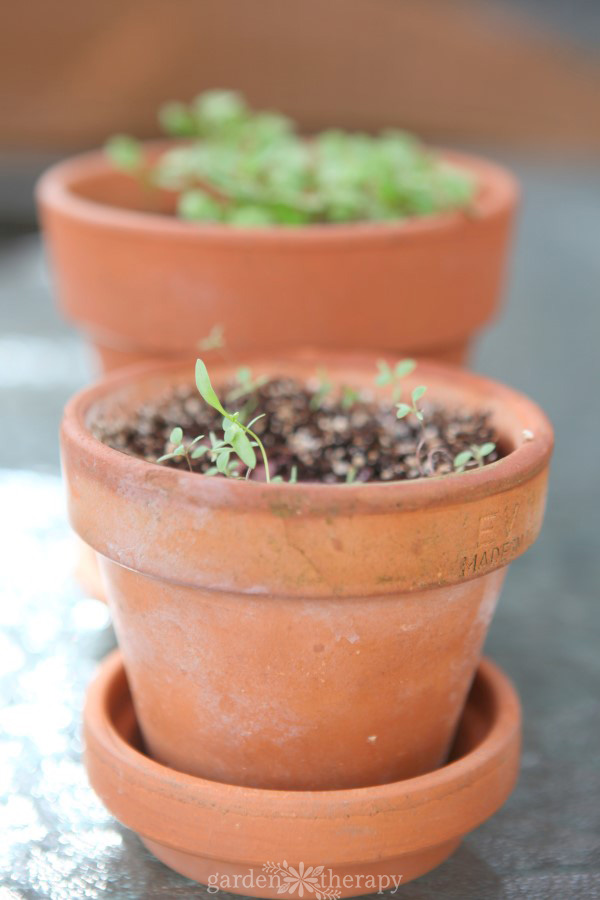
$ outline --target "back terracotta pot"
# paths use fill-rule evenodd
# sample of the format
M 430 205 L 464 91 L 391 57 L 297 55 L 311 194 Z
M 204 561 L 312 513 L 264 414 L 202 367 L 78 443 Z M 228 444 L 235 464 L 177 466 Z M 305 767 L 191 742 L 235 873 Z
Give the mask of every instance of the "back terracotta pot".
M 446 154 L 449 159 L 471 171 L 479 185 L 473 214 L 445 214 L 405 222 L 250 229 L 182 222 L 167 214 L 173 202 L 164 196 L 155 200 L 166 212 L 151 212 L 153 199 L 142 194 L 135 180 L 113 170 L 101 152 L 76 157 L 49 170 L 39 182 L 37 195 L 61 308 L 85 332 L 98 351 L 105 371 L 143 358 L 195 358 L 198 342 L 218 323 L 225 328 L 228 349 L 234 353 L 311 345 L 346 351 L 368 348 L 428 356 L 447 362 L 463 362 L 472 336 L 492 317 L 497 307 L 517 191 L 514 179 L 504 168 L 468 155 Z
M 191 369 L 164 365 L 115 374 L 76 396 L 67 407 L 61 435 L 72 523 L 81 538 L 99 552 L 118 639 L 147 748 L 154 758 L 180 771 L 234 784 L 283 789 L 336 789 L 380 784 L 429 772 L 444 763 L 470 686 L 508 563 L 531 545 L 541 528 L 552 439 L 549 423 L 533 402 L 505 387 L 458 370 L 432 365 L 418 366 L 418 381 L 427 384 L 432 398 L 449 405 L 490 409 L 507 457 L 472 473 L 397 483 L 356 485 L 270 484 L 211 478 L 148 463 L 108 448 L 93 437 L 89 427 L 97 416 L 120 415 L 176 383 L 191 382 Z M 336 384 L 373 386 L 374 359 L 319 358 Z M 253 362 L 255 371 L 307 378 L 315 372 L 315 358 Z M 231 370 L 213 367 L 213 381 L 218 384 Z

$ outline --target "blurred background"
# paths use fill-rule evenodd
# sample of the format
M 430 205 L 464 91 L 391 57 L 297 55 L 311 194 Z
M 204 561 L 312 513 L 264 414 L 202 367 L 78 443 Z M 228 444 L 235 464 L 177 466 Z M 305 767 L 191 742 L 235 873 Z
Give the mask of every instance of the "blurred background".
M 10 835 L 0 850 L 1 898 L 202 897 L 204 891 L 163 868 L 103 810 L 88 789 L 80 762 L 79 713 L 87 680 L 113 640 L 106 612 L 79 590 L 71 578 L 72 544 L 64 514 L 56 432 L 65 399 L 90 379 L 92 369 L 76 333 L 57 316 L 36 223 L 32 189 L 36 177 L 52 160 L 101 144 L 107 135 L 121 130 L 143 137 L 158 134 L 155 111 L 164 100 L 187 99 L 212 86 L 242 90 L 252 105 L 275 108 L 298 118 L 307 131 L 334 125 L 369 130 L 392 125 L 414 131 L 431 142 L 483 153 L 511 167 L 522 181 L 523 199 L 501 319 L 480 339 L 473 367 L 528 393 L 546 409 L 558 432 L 546 526 L 538 545 L 512 567 L 486 649 L 515 679 L 526 712 L 522 781 L 505 809 L 475 833 L 445 866 L 402 890 L 405 899 L 600 898 L 600 660 L 599 647 L 600 420 L 598 399 L 600 320 L 600 7 L 596 0 L 307 0 L 295 4 L 272 0 L 105 0 L 101 3 L 23 0 L 4 9 L 0 44 L 0 485 L 1 611 L 0 667 L 2 760 L 7 764 L 0 816 Z

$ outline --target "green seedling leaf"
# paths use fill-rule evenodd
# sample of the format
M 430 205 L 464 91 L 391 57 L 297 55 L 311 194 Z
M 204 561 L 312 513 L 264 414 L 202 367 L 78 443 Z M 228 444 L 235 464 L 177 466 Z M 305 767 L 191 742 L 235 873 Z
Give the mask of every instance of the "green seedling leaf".
M 228 465 L 230 453 L 233 451 L 229 448 L 223 448 L 219 453 L 216 460 L 216 466 L 219 473 L 223 474 L 227 474 Z
M 425 393 L 427 389 L 425 386 L 419 386 L 413 389 L 412 396 L 413 404 L 419 401 Z
M 231 438 L 231 445 L 244 464 L 250 468 L 256 468 L 256 455 L 251 442 L 243 431 L 240 428 Z
M 415 360 L 411 359 L 404 359 L 397 363 L 394 370 L 394 374 L 398 379 L 403 378 L 407 376 L 412 373 L 416 366 Z
M 250 368 L 246 366 L 239 368 L 236 374 L 236 379 L 240 385 L 244 385 L 250 383 L 252 379 L 252 374 Z
M 171 432 L 169 440 L 172 444 L 177 445 L 182 444 L 183 434 L 183 430 L 179 427 L 175 427 Z
M 266 415 L 264 413 L 257 416 L 249 422 L 246 428 L 251 428 L 255 423 Z
M 164 131 L 172 135 L 182 137 L 187 137 L 195 135 L 197 131 L 197 124 L 194 117 L 189 109 L 184 103 L 173 101 L 165 104 L 159 109 L 159 121 Z
M 202 446 L 195 449 L 191 452 L 191 458 L 196 459 L 200 458 L 207 452 L 209 448 L 205 446 Z
M 454 459 L 454 468 L 461 468 L 469 462 L 473 457 L 471 450 L 466 450 L 457 454 Z
M 216 324 L 207 336 L 199 341 L 197 346 L 200 351 L 206 352 L 215 349 L 220 349 L 225 346 L 224 329 L 222 325 Z
M 179 445 L 173 452 L 173 456 L 181 456 L 185 454 L 186 453 L 186 449 L 183 445 Z
M 375 378 L 375 384 L 379 386 L 385 386 L 391 383 L 393 376 L 392 372 L 388 364 L 383 360 L 376 361 L 379 372 Z
M 479 447 L 479 452 L 481 457 L 485 457 L 491 454 L 496 448 L 496 444 L 492 442 L 487 442 Z
M 400 419 L 412 412 L 412 407 L 407 404 L 403 403 L 399 403 L 397 406 L 397 418 Z
M 229 416 L 221 404 L 212 386 L 206 366 L 201 359 L 197 359 L 195 372 L 196 384 L 199 392 L 206 403 L 226 417 Z
M 291 466 L 291 471 L 289 481 L 290 484 L 296 484 L 298 480 L 298 469 L 296 465 Z
M 116 167 L 124 171 L 130 172 L 134 172 L 142 166 L 143 162 L 143 153 L 141 144 L 133 137 L 121 134 L 112 137 L 105 143 L 105 152 Z

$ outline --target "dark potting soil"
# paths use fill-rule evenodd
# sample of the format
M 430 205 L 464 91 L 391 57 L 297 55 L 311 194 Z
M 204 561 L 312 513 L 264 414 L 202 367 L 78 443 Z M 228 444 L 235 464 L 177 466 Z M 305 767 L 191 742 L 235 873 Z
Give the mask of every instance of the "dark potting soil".
M 333 483 L 403 480 L 453 472 L 454 456 L 474 444 L 479 445 L 497 440 L 487 412 L 467 410 L 448 410 L 421 400 L 424 417 L 423 430 L 414 415 L 398 420 L 394 404 L 375 401 L 369 392 L 319 394 L 319 383 L 312 390 L 288 377 L 259 382 L 251 393 L 235 396 L 239 384 L 228 384 L 216 390 L 227 409 L 242 411 L 242 421 L 247 422 L 260 412 L 266 414 L 252 426 L 266 448 L 271 477 L 281 477 L 287 482 L 295 472 L 298 481 Z M 209 444 L 210 431 L 222 438 L 222 417 L 204 402 L 194 385 L 177 387 L 151 404 L 142 405 L 127 421 L 97 421 L 93 428 L 96 437 L 113 448 L 153 462 L 172 449 L 169 440 L 172 429 L 179 425 L 183 430 L 185 444 L 200 435 L 206 436 L 198 445 Z M 214 466 L 208 454 L 190 462 L 195 472 L 204 473 Z M 188 468 L 188 460 L 182 456 L 160 463 L 178 468 Z M 264 480 L 264 470 L 260 463 L 251 475 L 255 480 Z M 500 452 L 495 450 L 485 460 L 486 464 L 499 458 Z M 245 475 L 245 467 L 240 463 L 238 474 Z
M 319 385 L 312 391 L 298 381 L 285 377 L 259 383 L 251 393 L 231 398 L 232 391 L 239 390 L 239 384 L 230 384 L 216 389 L 226 409 L 243 411 L 242 422 L 249 422 L 256 414 L 265 413 L 252 427 L 265 446 L 272 478 L 279 476 L 288 481 L 295 467 L 298 481 L 332 483 L 403 480 L 450 473 L 456 455 L 473 444 L 480 445 L 497 440 L 487 412 L 467 410 L 447 410 L 421 400 L 424 417 L 423 431 L 414 415 L 398 420 L 394 404 L 375 401 L 367 392 L 318 395 Z M 142 406 L 126 421 L 97 421 L 93 428 L 95 436 L 111 447 L 152 462 L 173 449 L 169 442 L 172 429 L 179 425 L 183 430 L 185 444 L 200 435 L 206 435 L 198 444 L 209 444 L 210 431 L 222 438 L 222 417 L 204 402 L 194 385 L 177 387 L 153 403 Z M 190 462 L 195 472 L 204 473 L 214 465 L 207 454 Z M 181 456 L 160 464 L 187 469 L 188 461 Z M 260 463 L 251 475 L 255 480 L 264 480 L 264 470 Z M 500 458 L 498 449 L 485 458 L 486 464 Z M 245 467 L 240 462 L 239 475 L 245 475 Z

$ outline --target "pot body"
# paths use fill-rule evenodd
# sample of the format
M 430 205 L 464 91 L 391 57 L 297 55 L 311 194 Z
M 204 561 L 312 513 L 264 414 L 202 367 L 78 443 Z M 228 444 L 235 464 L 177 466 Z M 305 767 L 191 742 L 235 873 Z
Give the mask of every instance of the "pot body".
M 427 384 L 432 398 L 442 403 L 490 409 L 507 457 L 469 474 L 386 484 L 347 485 L 265 484 L 198 475 L 154 465 L 108 448 L 93 438 L 88 427 L 96 416 L 121 415 L 166 389 L 189 379 L 188 371 L 167 366 L 119 372 L 70 401 L 63 427 L 63 456 L 72 522 L 79 536 L 100 553 L 103 575 L 137 715 L 149 752 L 160 762 L 186 773 L 238 785 L 287 790 L 327 790 L 380 784 L 427 773 L 445 761 L 473 677 L 507 564 L 531 545 L 541 528 L 552 439 L 549 424 L 538 408 L 515 392 L 470 374 L 440 366 L 421 365 L 414 378 Z M 335 384 L 357 387 L 372 384 L 375 361 L 319 359 Z M 306 359 L 256 364 L 259 371 L 309 379 L 318 362 Z M 213 369 L 215 385 L 227 379 L 237 367 Z
M 83 328 L 98 352 L 105 371 L 141 359 L 194 358 L 199 341 L 217 324 L 224 326 L 228 351 L 245 352 L 314 345 L 335 350 L 372 350 L 409 353 L 456 363 L 464 362 L 469 340 L 493 315 L 497 306 L 517 192 L 513 177 L 500 167 L 474 157 L 448 153 L 449 159 L 471 171 L 479 187 L 472 214 L 443 214 L 404 222 L 245 229 L 177 221 L 170 213 L 170 198 L 157 195 L 157 213 L 134 180 L 113 170 L 100 153 L 77 157 L 48 171 L 37 186 L 40 212 L 55 276 L 58 300 L 65 314 Z
M 180 586 L 149 578 L 101 557 L 113 620 L 124 659 L 146 745 L 153 758 L 177 770 L 221 782 L 278 789 L 325 790 L 386 783 L 430 772 L 445 762 L 471 682 L 504 576 L 503 568 L 463 584 L 426 591 L 370 597 L 310 598 L 239 594 Z

